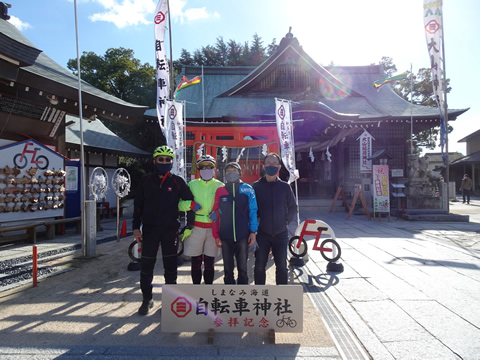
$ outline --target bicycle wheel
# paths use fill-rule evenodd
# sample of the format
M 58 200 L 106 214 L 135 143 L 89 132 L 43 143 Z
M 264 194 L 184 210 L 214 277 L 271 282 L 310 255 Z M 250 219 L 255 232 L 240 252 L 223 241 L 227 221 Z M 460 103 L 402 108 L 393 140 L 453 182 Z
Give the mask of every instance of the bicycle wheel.
M 26 167 L 28 162 L 25 156 L 23 156 L 23 161 L 21 160 L 22 158 L 22 154 L 20 153 L 18 154 L 16 154 L 13 159 L 14 165 L 21 169 L 25 168 Z
M 295 328 L 297 325 L 297 321 L 293 319 L 290 319 L 288 323 L 288 326 L 291 328 Z
M 285 321 L 282 319 L 278 319 L 276 323 L 276 326 L 280 328 L 284 326 L 285 325 Z
M 139 244 L 134 240 L 129 246 L 128 250 L 128 254 L 131 260 L 134 261 L 138 262 L 141 260 L 141 256 L 140 251 L 141 253 L 141 246 L 139 249 Z
M 47 169 L 49 165 L 49 161 L 47 157 L 43 155 L 39 155 L 36 160 L 38 168 L 42 170 L 45 169 Z
M 297 257 L 301 257 L 305 256 L 308 250 L 307 244 L 304 238 L 298 248 L 298 244 L 299 236 L 294 236 L 289 240 L 288 247 L 290 252 L 292 256 Z
M 333 239 L 326 239 L 321 243 L 320 247 L 325 250 L 320 251 L 322 256 L 326 261 L 331 262 L 336 262 L 341 256 L 341 249 L 338 243 Z

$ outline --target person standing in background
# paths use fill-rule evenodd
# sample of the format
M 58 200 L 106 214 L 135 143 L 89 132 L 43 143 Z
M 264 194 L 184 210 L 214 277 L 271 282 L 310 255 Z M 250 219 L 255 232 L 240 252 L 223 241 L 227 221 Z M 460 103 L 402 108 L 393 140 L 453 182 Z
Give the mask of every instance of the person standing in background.
M 465 174 L 461 182 L 460 190 L 462 191 L 463 201 L 464 204 L 467 200 L 467 204 L 471 203 L 470 202 L 470 195 L 473 185 L 472 180 L 470 179 L 468 174 Z

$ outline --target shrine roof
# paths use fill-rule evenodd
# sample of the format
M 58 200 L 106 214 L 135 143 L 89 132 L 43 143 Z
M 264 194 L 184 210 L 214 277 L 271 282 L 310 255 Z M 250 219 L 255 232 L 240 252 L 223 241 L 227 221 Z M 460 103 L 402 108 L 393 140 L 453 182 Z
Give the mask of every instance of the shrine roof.
M 35 88 L 58 97 L 62 103 L 64 99 L 69 103 L 75 103 L 78 99 L 78 77 L 54 61 L 38 49 L 10 23 L 4 19 L 0 19 L 0 54 L 4 54 L 2 39 L 9 46 L 7 50 L 11 57 L 16 55 L 19 62 L 18 69 L 18 75 L 14 82 L 24 88 Z M 97 115 L 116 121 L 131 124 L 142 117 L 147 107 L 130 103 L 115 97 L 100 90 L 82 80 L 81 84 L 83 105 L 86 106 L 84 117 Z M 78 115 L 78 106 L 66 109 L 68 113 Z M 77 113 L 73 112 L 74 108 Z
M 177 101 L 187 100 L 187 119 L 202 119 L 203 113 L 202 99 L 205 99 L 205 119 L 213 120 L 228 119 L 269 119 L 274 118 L 275 104 L 274 99 L 279 98 L 293 101 L 293 119 L 301 117 L 303 112 L 315 112 L 320 113 L 333 122 L 374 122 L 384 120 L 409 120 L 412 114 L 415 120 L 439 119 L 439 108 L 410 104 L 394 92 L 388 83 L 378 91 L 372 86 L 375 81 L 385 77 L 381 65 L 353 66 L 322 66 L 318 64 L 304 52 L 297 40 L 289 33 L 281 42 L 277 51 L 257 67 L 203 67 L 203 84 L 188 87 L 178 94 Z M 326 90 L 324 94 L 309 92 L 308 88 L 300 92 L 270 90 L 259 93 L 257 85 L 279 66 L 296 62 L 311 69 L 311 73 L 326 84 L 324 88 L 333 89 L 337 96 L 330 96 Z M 184 75 L 189 79 L 202 74 L 202 67 L 184 66 L 181 73 L 177 77 L 177 84 Z M 448 109 L 450 121 L 469 109 Z
M 132 145 L 119 137 L 105 126 L 98 118 L 93 121 L 84 121 L 82 125 L 84 146 L 103 152 L 109 152 L 120 156 L 145 157 L 151 156 L 151 153 L 142 150 Z M 67 115 L 66 118 L 66 123 L 73 122 L 72 124 L 66 127 L 65 134 L 67 148 L 69 144 L 80 146 L 80 123 L 78 117 Z

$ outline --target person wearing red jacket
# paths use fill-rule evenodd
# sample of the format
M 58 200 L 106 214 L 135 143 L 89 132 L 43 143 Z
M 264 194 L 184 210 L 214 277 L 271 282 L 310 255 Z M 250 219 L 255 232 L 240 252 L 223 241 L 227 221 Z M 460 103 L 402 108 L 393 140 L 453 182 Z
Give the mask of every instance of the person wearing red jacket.
M 257 214 L 257 206 L 255 193 L 253 189 L 250 185 L 241 182 L 241 168 L 239 164 L 235 162 L 230 162 L 225 167 L 225 176 L 226 184 L 216 190 L 214 205 L 210 217 L 214 221 L 212 231 L 214 237 L 218 247 L 221 247 L 222 251 L 224 266 L 224 284 L 248 284 L 247 261 L 248 263 L 248 246 L 255 244 L 256 232 L 258 227 Z M 234 275 L 234 259 L 236 260 L 238 275 L 236 282 Z

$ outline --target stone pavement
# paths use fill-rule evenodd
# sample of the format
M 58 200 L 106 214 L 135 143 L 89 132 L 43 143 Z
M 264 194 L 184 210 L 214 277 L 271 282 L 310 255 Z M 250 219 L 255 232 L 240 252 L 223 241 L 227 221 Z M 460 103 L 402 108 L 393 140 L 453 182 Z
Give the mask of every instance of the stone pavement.
M 152 314 L 142 318 L 136 313 L 139 303 L 138 272 L 128 272 L 126 252 L 131 237 L 98 245 L 96 259 L 83 259 L 76 253 L 51 260 L 44 265 L 73 269 L 57 276 L 41 279 L 37 288 L 25 285 L 0 291 L 0 359 L 73 359 L 85 357 L 103 359 L 140 359 L 169 357 L 182 358 L 251 358 L 384 359 L 479 359 L 480 349 L 480 201 L 474 198 L 469 206 L 456 202 L 450 203 L 450 212 L 470 215 L 470 223 L 408 222 L 396 219 L 368 221 L 365 216 L 355 216 L 346 221 L 346 213 L 301 213 L 301 221 L 307 218 L 324 220 L 332 227 L 342 248 L 343 273 L 326 273 L 326 261 L 316 252 L 311 250 L 305 267 L 293 269 L 290 282 L 304 284 L 304 334 L 277 334 L 277 345 L 270 344 L 264 336 L 257 334 L 216 334 L 213 345 L 207 345 L 205 334 L 195 333 L 170 334 L 160 332 L 161 301 L 157 301 Z M 39 254 L 48 248 L 78 244 L 79 239 L 71 235 L 57 238 L 56 245 L 39 243 Z M 0 261 L 30 251 L 24 244 L 15 250 L 0 248 Z M 156 267 L 154 298 L 161 298 L 162 268 L 160 260 Z M 115 222 L 103 222 L 104 231 L 96 237 L 107 238 L 115 234 Z M 179 282 L 189 283 L 189 262 L 179 268 Z M 221 259 L 218 260 L 215 283 L 221 283 Z M 267 283 L 273 284 L 274 265 L 268 271 Z

